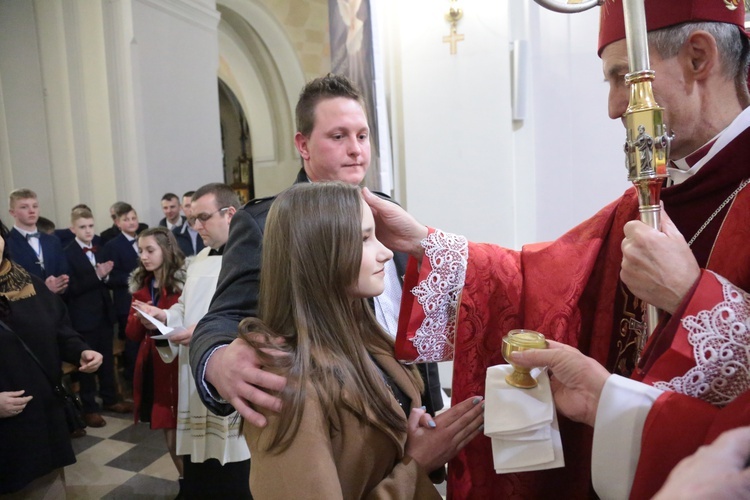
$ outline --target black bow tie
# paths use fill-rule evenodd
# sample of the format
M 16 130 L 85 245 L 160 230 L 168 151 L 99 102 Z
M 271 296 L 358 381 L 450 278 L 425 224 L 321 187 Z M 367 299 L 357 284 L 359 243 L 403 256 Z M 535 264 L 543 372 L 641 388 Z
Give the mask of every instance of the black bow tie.
M 40 234 L 39 232 L 36 232 L 32 233 L 27 233 L 26 235 L 26 239 L 28 242 L 31 238 L 35 238 L 39 239 Z

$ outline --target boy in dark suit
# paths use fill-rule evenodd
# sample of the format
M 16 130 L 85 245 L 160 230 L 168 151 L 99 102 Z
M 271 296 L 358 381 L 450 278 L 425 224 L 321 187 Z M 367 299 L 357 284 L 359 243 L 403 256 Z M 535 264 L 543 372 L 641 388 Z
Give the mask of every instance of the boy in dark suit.
M 117 224 L 117 218 L 116 213 L 118 210 L 118 206 L 127 205 L 127 203 L 120 201 L 113 203 L 109 210 L 113 225 L 109 228 L 104 230 L 101 234 L 101 245 L 104 246 L 108 242 L 118 236 L 121 232 Z M 138 229 L 136 234 L 138 234 L 149 227 L 144 223 L 139 223 Z
M 138 349 L 138 345 L 125 337 L 125 329 L 132 299 L 128 289 L 128 277 L 138 264 L 137 235 L 139 224 L 137 213 L 130 204 L 122 202 L 115 205 L 115 222 L 120 231 L 118 235 L 106 243 L 103 250 L 103 259 L 113 261 L 113 266 L 107 284 L 113 293 L 114 305 L 118 328 L 118 337 L 125 341 L 124 362 L 124 375 L 127 380 L 131 380 Z
M 114 309 L 110 294 L 105 284 L 113 267 L 112 261 L 103 261 L 101 256 L 97 259 L 98 248 L 93 245 L 94 233 L 94 221 L 92 213 L 86 208 L 75 208 L 71 214 L 71 230 L 75 237 L 64 250 L 70 270 L 70 278 L 66 299 L 73 328 L 81 334 L 91 348 L 101 353 L 103 357 L 103 363 L 95 374 L 80 373 L 79 377 L 80 387 L 80 396 L 83 404 L 84 418 L 88 426 L 101 427 L 107 424 L 100 414 L 100 408 L 95 398 L 97 391 L 97 376 L 99 383 L 99 392 L 104 409 L 121 413 L 130 413 L 133 405 L 117 402 L 113 354 L 113 326 L 115 319 Z
M 59 239 L 63 248 L 65 248 L 75 239 L 76 235 L 69 227 L 59 229 L 54 229 L 51 233 Z M 101 237 L 95 234 L 92 240 L 92 246 L 101 247 L 103 244 L 101 240 Z M 85 204 L 78 204 L 71 208 L 71 213 L 77 209 L 83 208 L 91 211 L 91 208 Z
M 37 224 L 39 217 L 39 205 L 36 193 L 29 189 L 18 189 L 11 192 L 9 198 L 9 213 L 15 219 L 14 226 L 5 238 L 12 260 L 32 274 L 45 281 L 46 286 L 54 293 L 63 294 L 68 287 L 67 262 L 63 254 L 61 245 L 58 239 L 45 233 L 38 231 Z

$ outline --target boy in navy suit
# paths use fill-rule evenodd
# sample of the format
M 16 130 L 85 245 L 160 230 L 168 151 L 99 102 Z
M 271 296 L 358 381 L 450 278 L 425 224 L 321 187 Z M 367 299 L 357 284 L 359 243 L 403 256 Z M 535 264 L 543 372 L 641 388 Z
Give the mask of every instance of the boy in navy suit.
M 114 262 L 107 284 L 113 293 L 115 312 L 118 325 L 118 337 L 125 340 L 124 365 L 124 375 L 127 380 L 131 380 L 138 349 L 138 344 L 131 341 L 125 337 L 125 329 L 132 299 L 128 289 L 128 277 L 138 264 L 137 235 L 139 224 L 137 213 L 129 203 L 120 202 L 115 209 L 115 222 L 120 231 L 118 235 L 106 243 L 103 250 L 103 258 Z
M 39 217 L 39 205 L 36 193 L 29 189 L 18 189 L 11 192 L 9 198 L 9 213 L 15 219 L 14 226 L 5 238 L 12 260 L 32 274 L 45 281 L 46 286 L 54 293 L 63 294 L 66 290 L 68 285 L 67 264 L 60 242 L 56 237 L 38 231 L 37 224 Z
M 84 418 L 88 426 L 101 427 L 107 424 L 100 414 L 100 408 L 95 398 L 97 391 L 97 376 L 99 384 L 99 392 L 104 409 L 121 413 L 132 412 L 132 405 L 117 402 L 113 354 L 113 326 L 115 319 L 114 309 L 110 294 L 105 284 L 113 267 L 113 262 L 97 258 L 98 248 L 93 245 L 94 233 L 94 218 L 89 208 L 75 208 L 71 214 L 71 230 L 75 237 L 64 250 L 70 272 L 70 278 L 66 297 L 70 319 L 75 330 L 82 334 L 89 346 L 102 354 L 103 360 L 99 370 L 94 374 L 81 373 L 79 377 L 80 387 L 80 396 L 83 404 Z

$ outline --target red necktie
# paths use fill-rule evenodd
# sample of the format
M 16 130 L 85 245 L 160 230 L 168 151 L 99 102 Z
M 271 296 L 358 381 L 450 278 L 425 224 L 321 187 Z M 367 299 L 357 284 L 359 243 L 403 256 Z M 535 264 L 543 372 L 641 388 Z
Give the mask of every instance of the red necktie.
M 87 252 L 96 253 L 96 247 L 82 247 L 82 249 L 84 252 L 85 253 Z

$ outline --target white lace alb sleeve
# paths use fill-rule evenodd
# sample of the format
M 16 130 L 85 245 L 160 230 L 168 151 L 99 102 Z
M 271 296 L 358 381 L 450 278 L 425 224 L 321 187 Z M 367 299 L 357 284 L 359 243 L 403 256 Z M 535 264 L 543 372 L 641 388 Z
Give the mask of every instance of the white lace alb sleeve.
M 728 282 L 724 277 L 714 274 L 722 286 L 723 300 L 710 309 L 701 311 L 694 315 L 686 316 L 681 320 L 682 326 L 688 333 L 688 342 L 692 347 L 696 366 L 682 376 L 676 377 L 666 382 L 655 382 L 654 387 L 667 391 L 672 391 L 700 399 L 718 406 L 724 406 L 750 388 L 750 295 Z
M 448 361 L 453 358 L 456 323 L 460 294 L 464 287 L 468 257 L 468 243 L 465 237 L 451 234 L 436 230 L 421 242 L 430 265 L 430 271 L 427 277 L 411 290 L 423 309 L 425 317 L 412 340 L 418 355 L 416 362 Z

